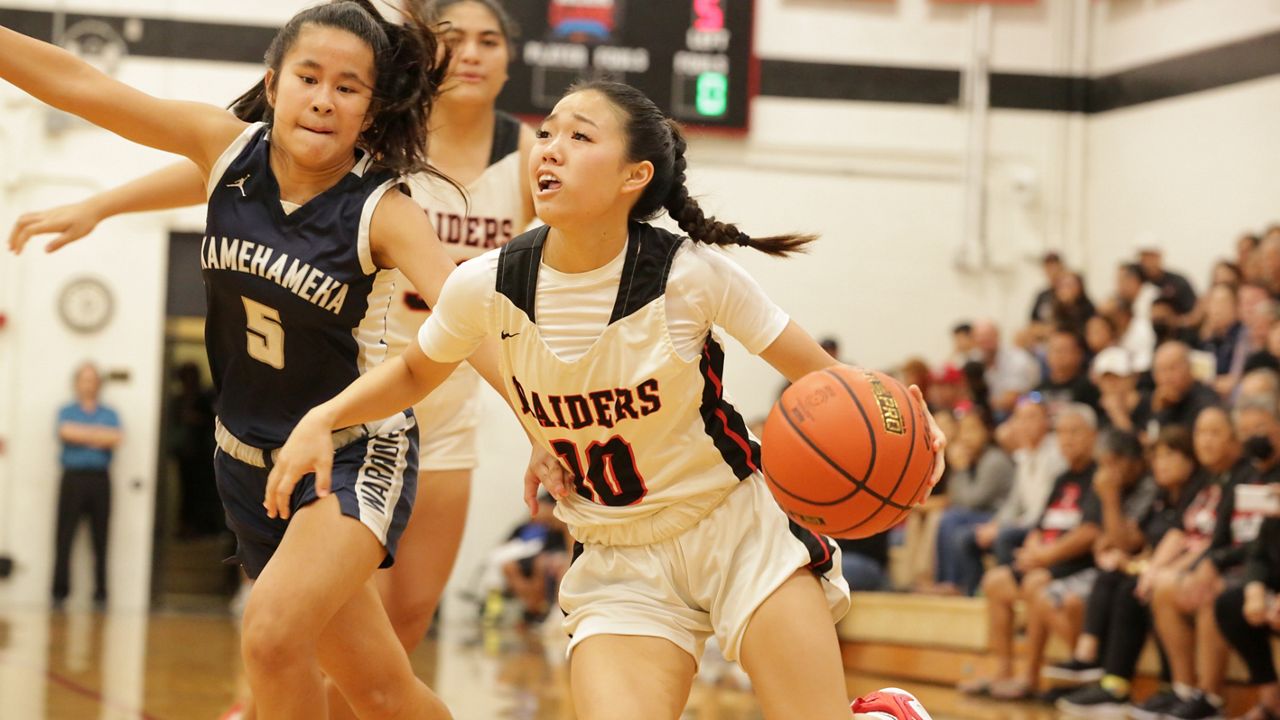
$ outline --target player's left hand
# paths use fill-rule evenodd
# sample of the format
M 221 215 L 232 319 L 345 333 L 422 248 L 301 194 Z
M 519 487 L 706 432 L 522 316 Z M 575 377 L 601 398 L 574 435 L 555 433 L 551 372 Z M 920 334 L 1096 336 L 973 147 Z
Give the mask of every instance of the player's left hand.
M 913 384 L 909 386 L 908 391 L 923 410 L 929 425 L 936 461 L 934 472 L 929 484 L 929 493 L 935 487 L 942 477 L 946 469 L 945 452 L 948 440 L 936 421 L 929 409 L 922 392 L 918 386 Z M 925 498 L 929 497 L 927 492 Z
M 269 518 L 288 519 L 291 514 L 291 497 L 297 482 L 309 472 L 315 472 L 315 490 L 317 497 L 322 498 L 330 494 L 334 448 L 330 424 L 314 415 L 314 411 L 304 416 L 291 433 L 284 446 L 280 449 L 275 463 L 268 477 L 263 505 Z
M 551 496 L 558 501 L 567 497 L 572 490 L 573 480 L 569 472 L 554 454 L 545 449 L 541 444 L 534 442 L 531 455 L 524 479 L 524 498 L 532 518 L 537 514 L 537 494 L 540 487 L 544 487 Z

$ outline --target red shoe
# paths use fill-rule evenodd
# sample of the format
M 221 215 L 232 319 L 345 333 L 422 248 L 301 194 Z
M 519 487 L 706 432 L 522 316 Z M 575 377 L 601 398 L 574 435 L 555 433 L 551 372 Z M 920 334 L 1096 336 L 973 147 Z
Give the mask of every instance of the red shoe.
M 851 704 L 851 712 L 865 714 L 878 720 L 933 720 L 915 696 L 899 688 L 885 688 L 857 699 Z

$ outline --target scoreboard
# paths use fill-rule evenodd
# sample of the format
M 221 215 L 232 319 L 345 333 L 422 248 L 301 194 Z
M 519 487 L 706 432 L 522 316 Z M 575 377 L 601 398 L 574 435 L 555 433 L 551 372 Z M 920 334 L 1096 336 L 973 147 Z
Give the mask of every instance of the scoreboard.
M 497 106 L 513 114 L 546 115 L 570 84 L 581 78 L 606 77 L 637 86 L 671 116 L 689 126 L 745 130 L 747 125 L 754 0 L 520 0 L 505 4 L 520 29 L 508 80 Z

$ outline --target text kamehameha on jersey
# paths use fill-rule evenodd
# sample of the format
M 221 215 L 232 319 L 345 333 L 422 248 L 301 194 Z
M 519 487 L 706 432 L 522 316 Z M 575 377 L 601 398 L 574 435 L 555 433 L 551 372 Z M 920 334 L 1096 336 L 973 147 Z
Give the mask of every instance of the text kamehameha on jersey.
M 290 258 L 287 253 L 279 252 L 268 246 L 234 238 L 205 236 L 202 240 L 200 257 L 202 270 L 227 270 L 257 275 L 280 285 L 304 300 L 336 315 L 340 314 L 350 289 L 347 284 L 336 280 L 323 271 L 305 262 Z
M 609 429 L 624 419 L 636 419 L 656 413 L 662 406 L 657 379 L 651 378 L 639 384 L 634 390 L 630 388 L 619 388 L 591 391 L 584 394 L 552 395 L 541 396 L 538 392 L 527 392 L 521 383 L 513 376 L 511 380 L 518 396 L 523 414 L 532 415 L 541 426 L 546 428 L 557 427 L 576 430 L 595 424 Z

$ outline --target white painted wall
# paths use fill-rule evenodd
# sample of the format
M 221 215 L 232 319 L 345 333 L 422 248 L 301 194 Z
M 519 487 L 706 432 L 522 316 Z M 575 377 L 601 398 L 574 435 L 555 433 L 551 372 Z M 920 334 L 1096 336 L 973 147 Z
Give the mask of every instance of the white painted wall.
M 1263 34 L 1280 28 L 1280 0 L 1114 0 L 1096 1 L 1089 34 L 1092 46 L 1092 74 L 1101 75 Z
M 1046 248 L 1062 248 L 1073 263 L 1107 268 L 1117 240 L 1150 223 L 1192 237 L 1191 227 L 1230 238 L 1237 226 L 1196 216 L 1201 196 L 1223 218 L 1259 212 L 1275 194 L 1264 118 L 1275 117 L 1274 83 L 1264 82 L 1090 118 L 1024 111 L 993 110 L 989 122 L 989 236 L 993 267 L 961 272 L 951 262 L 961 241 L 964 215 L 963 169 L 969 134 L 966 108 L 759 98 L 754 107 L 751 134 L 743 140 L 696 138 L 691 146 L 691 187 L 710 210 L 756 234 L 800 229 L 824 236 L 809 256 L 782 261 L 736 252 L 773 297 L 814 333 L 841 337 L 849 359 L 883 368 L 916 353 L 935 360 L 947 350 L 947 329 L 957 318 L 992 315 L 1009 323 L 1021 320 L 1040 277 L 1033 258 Z M 0 587 L 0 602 L 38 603 L 48 594 L 56 449 L 50 426 L 74 362 L 91 355 L 109 368 L 130 368 L 131 382 L 107 388 L 106 399 L 121 409 L 129 437 L 115 464 L 118 491 L 113 534 L 112 578 L 116 603 L 139 607 L 147 596 L 158 430 L 165 238 L 169 230 L 199 228 L 204 214 L 192 210 L 108 221 L 93 239 L 55 256 L 0 254 L 0 308 L 10 323 L 0 334 L 0 432 L 9 453 L 0 457 L 0 550 L 19 555 L 22 573 Z M 991 66 L 998 71 L 1069 74 L 1136 61 L 1253 32 L 1280 0 L 1241 0 L 1254 14 L 1226 35 L 1210 33 L 1197 18 L 1211 0 L 1117 0 L 1111 4 L 1045 0 L 1033 8 L 997 8 L 994 13 Z M 911 0 L 883 3 L 854 0 L 757 0 L 756 53 L 764 57 L 951 68 L 967 63 L 974 8 Z M 169 158 L 88 129 L 46 138 L 42 113 L 9 87 L 0 89 L 0 228 L 25 210 L 68 201 L 159 166 Z M 490 398 L 480 445 L 483 454 L 454 586 L 470 580 L 477 564 L 523 514 L 518 492 L 525 456 L 524 441 L 496 398 Z M 225 103 L 250 84 L 260 70 L 250 66 L 130 58 L 122 65 L 122 79 L 159 95 Z M 210 5 L 161 0 L 65 1 L 63 8 L 232 22 L 279 23 L 305 3 L 232 0 Z M 72 336 L 54 318 L 53 297 L 66 278 L 89 269 L 108 278 L 120 306 L 112 326 L 92 339 Z M 780 382 L 775 373 L 733 346 L 729 362 L 730 390 L 748 417 L 765 415 Z M 1195 36 L 1192 45 L 1171 44 L 1146 32 L 1141 11 L 1118 10 L 1123 3 L 1142 4 L 1169 37 Z M 1180 158 L 1205 169 L 1204 183 L 1178 178 Z M 1199 262 L 1190 244 L 1170 252 L 1174 264 Z M 1168 207 L 1133 189 L 1144 185 L 1164 188 Z M 1252 188 L 1233 194 L 1221 181 L 1235 175 Z M 8 0 L 6 6 L 48 9 L 49 2 Z
M 1090 271 L 1109 289 L 1116 262 L 1131 256 L 1137 237 L 1152 232 L 1165 249 L 1167 266 L 1185 271 L 1196 288 L 1203 291 L 1213 261 L 1234 255 L 1234 241 L 1243 230 L 1258 230 L 1280 219 L 1280 176 L 1275 169 L 1280 157 L 1280 138 L 1272 129 L 1280 107 L 1280 79 L 1275 76 L 1094 115 L 1088 121 L 1086 220 Z M 1107 72 L 1276 30 L 1280 25 L 1280 0 L 1242 0 L 1230 3 L 1230 12 L 1213 0 L 1114 0 L 1098 4 L 1092 35 L 1095 72 Z

